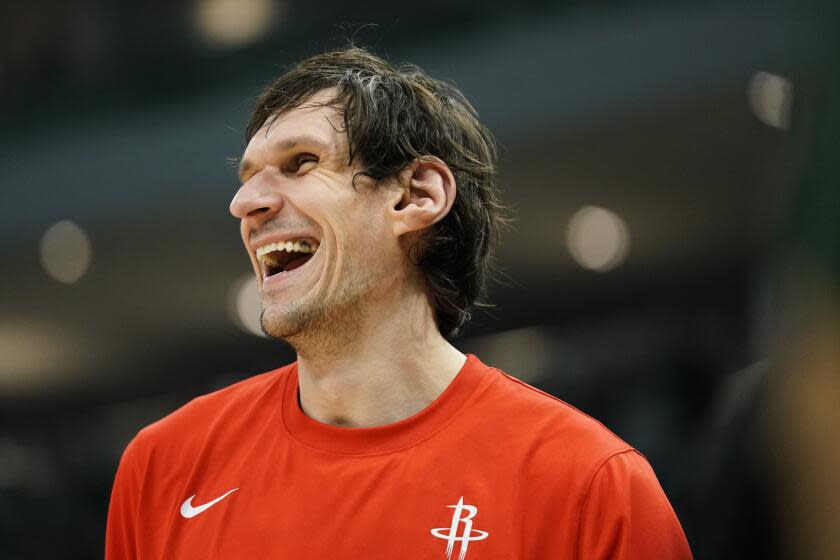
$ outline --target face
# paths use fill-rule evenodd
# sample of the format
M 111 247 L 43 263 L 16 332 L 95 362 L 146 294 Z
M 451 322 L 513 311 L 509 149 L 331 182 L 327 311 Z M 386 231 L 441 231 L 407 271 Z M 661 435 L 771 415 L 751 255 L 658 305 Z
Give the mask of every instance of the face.
M 323 91 L 303 105 L 268 121 L 252 138 L 243 155 L 240 176 L 242 185 L 231 203 L 231 213 L 241 220 L 241 235 L 258 280 L 262 299 L 262 326 L 267 335 L 286 340 L 300 352 L 314 352 L 330 344 L 338 344 L 351 338 L 359 323 L 377 300 L 387 297 L 401 277 L 401 255 L 398 242 L 388 223 L 388 206 L 400 198 L 400 189 L 381 185 L 376 189 L 368 178 L 359 175 L 353 184 L 353 175 L 362 168 L 347 166 L 348 146 L 342 120 L 334 108 L 317 105 L 331 98 L 330 91 Z

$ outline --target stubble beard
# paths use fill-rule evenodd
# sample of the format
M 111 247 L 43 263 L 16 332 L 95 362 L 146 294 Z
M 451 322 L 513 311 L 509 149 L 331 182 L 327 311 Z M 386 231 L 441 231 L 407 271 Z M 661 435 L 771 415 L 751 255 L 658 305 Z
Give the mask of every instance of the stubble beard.
M 333 298 L 323 297 L 319 294 L 309 294 L 304 298 L 293 303 L 276 304 L 263 307 L 260 320 L 263 332 L 270 337 L 284 341 L 292 347 L 300 357 L 311 359 L 317 357 L 333 356 L 348 348 L 360 333 L 366 310 L 365 302 L 373 288 L 374 282 L 372 276 L 361 274 L 350 274 L 349 279 Z

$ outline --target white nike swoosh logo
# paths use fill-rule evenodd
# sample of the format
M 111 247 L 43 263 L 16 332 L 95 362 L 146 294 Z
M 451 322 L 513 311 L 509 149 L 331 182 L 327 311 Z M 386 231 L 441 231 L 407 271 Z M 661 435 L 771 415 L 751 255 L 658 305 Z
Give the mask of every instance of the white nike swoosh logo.
M 182 503 L 180 511 L 181 515 L 185 518 L 191 518 L 203 512 L 222 500 L 239 488 L 235 488 L 211 501 L 199 506 L 193 507 L 191 503 L 195 496 L 196 495 L 191 496 Z

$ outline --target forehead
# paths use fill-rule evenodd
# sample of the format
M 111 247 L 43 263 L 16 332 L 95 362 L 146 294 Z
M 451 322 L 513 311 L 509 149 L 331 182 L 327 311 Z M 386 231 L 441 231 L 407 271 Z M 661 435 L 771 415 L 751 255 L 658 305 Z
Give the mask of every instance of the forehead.
M 333 98 L 334 92 L 323 89 L 302 105 L 268 119 L 250 140 L 243 155 L 240 167 L 240 178 L 256 167 L 261 167 L 273 157 L 298 147 L 305 147 L 335 154 L 343 154 L 346 150 L 346 135 L 343 131 L 343 119 L 335 107 L 323 104 Z

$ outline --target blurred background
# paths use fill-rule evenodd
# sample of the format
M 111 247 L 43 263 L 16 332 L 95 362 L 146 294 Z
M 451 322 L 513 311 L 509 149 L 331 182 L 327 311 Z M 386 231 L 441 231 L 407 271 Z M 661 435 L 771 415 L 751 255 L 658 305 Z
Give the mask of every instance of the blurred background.
M 244 126 L 259 91 L 291 62 L 353 39 L 395 62 L 413 62 L 461 87 L 499 139 L 502 196 L 515 210 L 517 222 L 497 252 L 503 280 L 489 290 L 495 309 L 479 313 L 454 345 L 592 414 L 648 457 L 676 510 L 697 558 L 840 558 L 840 303 L 840 60 L 838 8 L 827 2 L 581 0 L 520 2 L 439 0 L 410 4 L 379 1 L 215 0 L 122 1 L 4 0 L 0 5 L 0 358 L 0 558 L 101 558 L 110 486 L 123 448 L 139 429 L 197 396 L 294 360 L 291 349 L 258 334 L 256 288 L 229 203 L 239 184 L 231 160 L 242 154 Z

